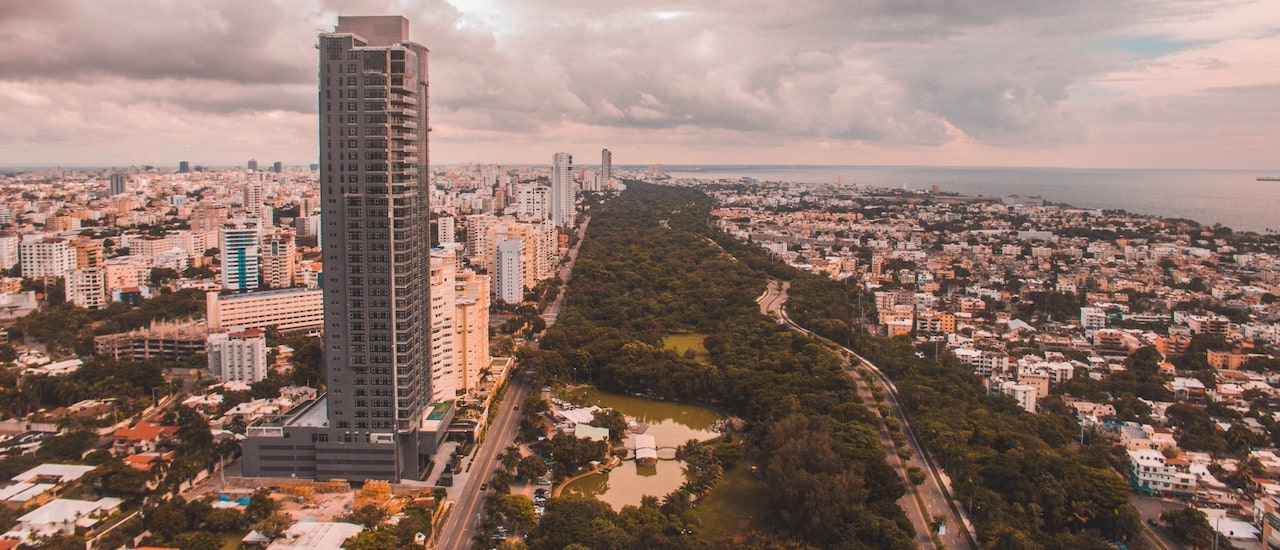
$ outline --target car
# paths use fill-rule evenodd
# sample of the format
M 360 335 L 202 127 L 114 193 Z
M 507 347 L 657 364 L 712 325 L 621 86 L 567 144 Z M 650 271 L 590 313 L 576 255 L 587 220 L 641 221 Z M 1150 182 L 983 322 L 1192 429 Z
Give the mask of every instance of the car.
M 483 491 L 487 490 L 488 486 L 488 484 L 486 483 L 482 483 L 480 486 L 480 490 Z
M 544 478 L 540 478 L 537 483 L 539 485 L 550 485 L 551 483 L 552 482 L 548 479 Z

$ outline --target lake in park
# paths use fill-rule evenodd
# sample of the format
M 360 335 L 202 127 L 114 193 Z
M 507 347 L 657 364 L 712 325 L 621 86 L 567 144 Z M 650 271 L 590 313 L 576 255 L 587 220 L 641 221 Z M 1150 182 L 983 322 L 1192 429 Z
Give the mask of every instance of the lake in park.
M 711 409 L 696 405 L 607 393 L 591 388 L 576 388 L 561 397 L 566 400 L 584 406 L 593 405 L 616 409 L 628 418 L 649 426 L 645 433 L 655 437 L 661 458 L 673 456 L 673 449 L 691 439 L 708 440 L 719 436 L 712 428 L 713 424 L 724 416 Z M 685 481 L 683 461 L 659 460 L 653 467 L 640 467 L 630 459 L 606 474 L 593 475 L 574 481 L 565 488 L 563 494 L 595 497 L 617 509 L 627 505 L 639 505 L 642 496 L 649 495 L 661 498 L 680 487 Z

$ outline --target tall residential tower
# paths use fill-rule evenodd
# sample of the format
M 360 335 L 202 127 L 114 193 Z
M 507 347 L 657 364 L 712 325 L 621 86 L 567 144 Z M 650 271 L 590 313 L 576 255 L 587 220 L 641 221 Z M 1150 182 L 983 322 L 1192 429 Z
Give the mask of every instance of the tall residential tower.
M 574 226 L 575 216 L 575 192 L 573 176 L 572 156 L 568 153 L 554 153 L 553 160 L 551 194 L 551 206 L 550 213 L 552 222 L 558 227 L 570 228 Z
M 408 20 L 400 16 L 341 17 L 334 32 L 319 35 L 319 125 L 321 228 L 323 234 L 324 356 L 329 391 L 320 400 L 274 422 L 251 427 L 245 445 L 245 475 L 349 479 L 416 479 L 443 436 L 441 413 L 431 408 L 429 258 L 428 116 L 427 48 L 409 40 Z

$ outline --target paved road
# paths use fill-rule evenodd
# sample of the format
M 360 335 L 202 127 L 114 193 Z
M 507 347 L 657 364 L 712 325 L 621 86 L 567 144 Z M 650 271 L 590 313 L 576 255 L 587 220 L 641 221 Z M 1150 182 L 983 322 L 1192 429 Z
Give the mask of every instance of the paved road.
M 496 456 L 504 449 L 513 444 L 518 427 L 519 415 L 515 407 L 525 399 L 528 389 L 524 374 L 520 373 L 511 378 L 505 395 L 492 425 L 488 428 L 486 437 L 481 444 L 471 465 L 471 474 L 460 494 L 442 530 L 440 539 L 435 548 L 445 550 L 459 550 L 470 548 L 476 527 L 483 513 L 484 492 L 480 491 L 479 486 L 488 482 L 499 461 Z
M 916 505 L 902 505 L 916 526 L 917 533 L 929 531 L 927 525 L 922 529 L 918 522 L 925 521 L 923 517 L 944 517 L 946 533 L 940 537 L 945 548 L 977 548 L 974 536 L 968 528 L 967 519 L 942 485 L 940 474 L 917 439 L 898 402 L 896 387 L 876 366 L 848 348 L 839 347 L 840 352 L 854 364 L 864 365 L 877 375 L 886 391 L 886 404 L 890 407 L 901 425 L 915 456 L 912 460 L 916 465 L 923 466 L 931 475 L 917 489 L 924 501 L 927 514 Z M 790 283 L 771 281 L 765 293 L 758 301 L 764 314 L 778 319 L 792 328 L 806 334 L 811 333 L 793 322 L 785 312 L 786 293 Z M 904 477 L 904 483 L 909 483 L 905 478 L 903 466 L 898 459 L 892 446 L 886 446 L 887 459 Z M 858 383 L 862 383 L 853 372 L 849 371 Z
M 460 550 L 471 547 L 476 527 L 483 515 L 483 504 L 485 496 L 478 486 L 488 483 L 498 463 L 497 454 L 512 445 L 518 430 L 519 415 L 514 407 L 524 401 L 529 390 L 525 373 L 519 373 L 511 378 L 507 392 L 493 423 L 488 429 L 471 465 L 470 473 L 444 526 L 435 548 L 441 550 Z M 563 282 L 556 298 L 544 311 L 543 316 L 549 327 L 555 323 L 561 310 L 573 266 L 590 220 L 589 215 L 579 228 L 577 243 L 567 253 L 568 261 L 563 264 L 559 273 Z M 538 343 L 535 339 L 528 344 L 536 349 Z

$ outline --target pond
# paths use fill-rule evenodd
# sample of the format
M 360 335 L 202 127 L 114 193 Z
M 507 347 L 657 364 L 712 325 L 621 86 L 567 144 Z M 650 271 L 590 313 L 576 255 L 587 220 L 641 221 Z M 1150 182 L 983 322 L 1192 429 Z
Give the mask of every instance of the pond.
M 646 434 L 654 436 L 662 456 L 672 456 L 672 451 L 662 449 L 681 445 L 690 439 L 709 440 L 720 435 L 711 429 L 713 424 L 724 416 L 711 409 L 696 405 L 608 393 L 587 387 L 567 391 L 562 398 L 580 405 L 594 405 L 616 409 L 628 418 L 649 426 Z M 633 460 L 625 462 L 608 473 L 584 477 L 567 485 L 562 494 L 595 497 L 617 509 L 627 505 L 639 505 L 642 495 L 652 495 L 661 498 L 680 487 L 685 481 L 683 461 L 659 460 L 653 467 L 640 467 Z

